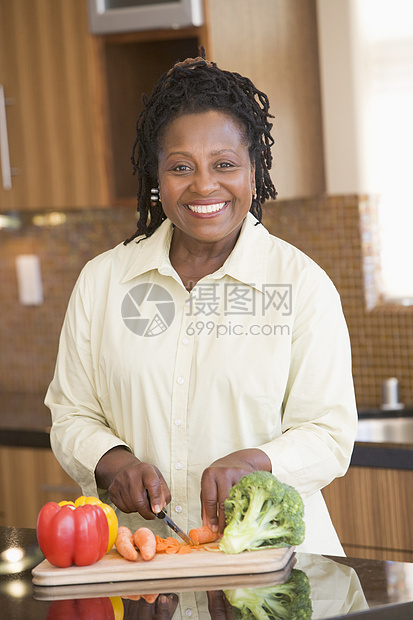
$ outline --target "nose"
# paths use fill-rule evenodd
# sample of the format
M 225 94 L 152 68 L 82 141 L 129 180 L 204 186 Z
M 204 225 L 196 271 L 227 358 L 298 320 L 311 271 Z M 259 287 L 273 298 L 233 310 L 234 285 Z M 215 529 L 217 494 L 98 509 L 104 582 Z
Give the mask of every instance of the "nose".
M 205 166 L 196 170 L 192 178 L 191 191 L 200 195 L 206 196 L 211 194 L 219 188 L 219 181 L 216 172 Z

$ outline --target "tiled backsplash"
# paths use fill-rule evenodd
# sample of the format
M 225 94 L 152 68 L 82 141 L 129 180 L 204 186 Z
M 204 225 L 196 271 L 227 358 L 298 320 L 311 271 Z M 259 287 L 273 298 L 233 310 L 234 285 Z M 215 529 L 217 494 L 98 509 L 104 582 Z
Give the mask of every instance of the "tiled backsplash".
M 33 214 L 23 212 L 20 230 L 0 230 L 0 391 L 45 392 L 53 373 L 59 334 L 69 296 L 80 270 L 87 260 L 119 243 L 136 229 L 133 208 L 117 207 L 112 209 L 95 209 L 65 212 L 62 224 L 52 225 L 40 217 L 33 222 Z M 355 196 L 346 196 L 270 203 L 264 208 L 264 222 L 271 232 L 303 250 L 325 269 L 339 289 L 350 332 L 353 355 L 353 371 L 359 408 L 376 407 L 381 403 L 381 381 L 393 375 L 399 379 L 401 399 L 407 404 L 413 405 L 413 308 L 377 306 L 366 310 L 366 300 L 371 308 L 376 297 L 374 285 L 374 248 L 371 242 L 370 217 L 374 206 L 371 201 Z M 40 257 L 45 302 L 39 306 L 21 306 L 18 299 L 15 259 L 18 254 L 36 254 Z

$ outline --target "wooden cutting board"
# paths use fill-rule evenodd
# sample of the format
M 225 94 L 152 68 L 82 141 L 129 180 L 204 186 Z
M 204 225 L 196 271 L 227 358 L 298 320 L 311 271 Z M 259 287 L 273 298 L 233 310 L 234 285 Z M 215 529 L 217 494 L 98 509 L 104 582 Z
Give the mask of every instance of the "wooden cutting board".
M 201 549 L 182 555 L 175 555 L 158 554 L 151 560 L 145 562 L 141 557 L 135 562 L 127 561 L 114 549 L 98 562 L 92 565 L 83 567 L 72 566 L 67 568 L 59 568 L 52 566 L 46 559 L 32 570 L 32 579 L 34 584 L 48 586 L 130 581 L 150 580 L 227 575 L 241 575 L 279 571 L 285 567 L 293 554 L 294 547 L 271 549 L 244 552 L 236 555 L 226 554 L 218 550 Z
M 118 596 L 125 597 L 147 594 L 160 594 L 173 592 L 177 594 L 188 592 L 201 592 L 211 590 L 223 590 L 239 588 L 254 588 L 273 587 L 286 581 L 296 563 L 295 553 L 293 553 L 283 569 L 273 572 L 249 574 L 209 576 L 198 576 L 192 577 L 142 580 L 68 585 L 33 585 L 33 597 L 37 600 L 53 601 L 58 600 L 89 598 L 114 597 Z

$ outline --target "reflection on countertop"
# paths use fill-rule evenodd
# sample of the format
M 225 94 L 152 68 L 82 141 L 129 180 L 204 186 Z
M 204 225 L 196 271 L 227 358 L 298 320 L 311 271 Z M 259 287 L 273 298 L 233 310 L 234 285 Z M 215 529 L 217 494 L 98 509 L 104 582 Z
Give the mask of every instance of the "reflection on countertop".
M 112 603 L 116 600 L 124 620 L 141 617 L 158 617 L 152 613 L 150 604 L 140 598 L 139 593 L 165 593 L 173 605 L 169 619 L 192 618 L 217 620 L 222 617 L 231 618 L 230 609 L 222 606 L 235 592 L 238 599 L 246 601 L 247 606 L 272 594 L 268 585 L 273 579 L 275 591 L 291 575 L 286 573 L 281 582 L 277 577 L 277 573 L 240 576 L 242 588 L 238 589 L 234 576 L 176 579 L 126 582 L 101 584 L 101 591 L 96 584 L 82 584 L 67 586 L 33 586 L 30 570 L 26 568 L 19 572 L 10 571 L 0 576 L 0 607 L 4 616 L 17 620 L 29 618 L 33 620 L 56 617 L 62 607 L 69 612 L 68 618 L 80 618 L 78 601 L 86 601 L 85 609 L 91 612 L 96 606 L 93 602 L 101 604 L 100 614 L 93 617 L 103 617 L 104 603 Z M 394 618 L 405 620 L 413 615 L 413 564 L 342 557 L 329 557 L 298 553 L 292 570 L 304 572 L 309 582 L 313 620 L 336 618 L 356 614 L 358 618 L 382 618 Z M 32 566 L 43 559 L 32 552 L 36 544 L 36 530 L 0 527 L 0 556 L 7 548 L 29 550 L 33 560 Z M 166 590 L 160 585 L 168 580 L 168 586 Z M 231 586 L 224 586 L 225 580 L 230 580 Z M 249 584 L 248 578 L 253 578 L 253 585 Z M 248 618 L 260 617 L 251 613 Z

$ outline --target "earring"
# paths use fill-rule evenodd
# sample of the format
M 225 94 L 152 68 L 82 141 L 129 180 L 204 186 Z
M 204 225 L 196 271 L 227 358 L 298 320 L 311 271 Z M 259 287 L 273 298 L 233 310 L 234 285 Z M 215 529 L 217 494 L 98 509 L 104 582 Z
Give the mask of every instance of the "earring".
M 151 202 L 157 204 L 155 203 L 161 202 L 160 192 L 158 187 L 154 188 L 151 188 Z

